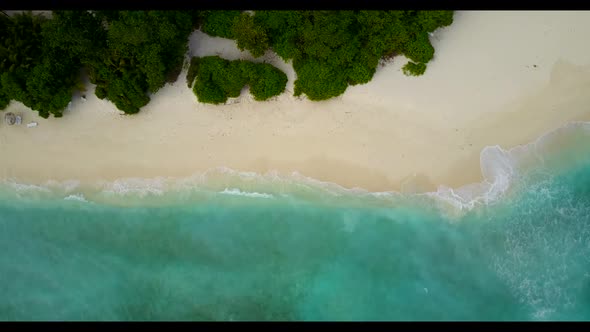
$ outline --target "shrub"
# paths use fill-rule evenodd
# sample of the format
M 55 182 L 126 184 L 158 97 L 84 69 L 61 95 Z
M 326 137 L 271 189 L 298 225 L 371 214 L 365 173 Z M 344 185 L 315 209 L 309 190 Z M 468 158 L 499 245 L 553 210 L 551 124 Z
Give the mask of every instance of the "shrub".
M 297 96 L 304 92 L 309 99 L 315 101 L 328 99 L 342 94 L 347 89 L 347 81 L 346 72 L 333 67 L 329 67 L 325 64 L 319 61 L 310 59 L 298 60 L 294 61 L 294 67 L 297 73 L 297 79 L 294 84 L 295 94 Z
M 270 64 L 255 64 L 257 69 L 255 74 L 259 75 L 253 79 L 249 80 L 250 84 L 250 91 L 256 101 L 263 101 L 280 94 L 284 91 L 288 80 L 286 74 Z
M 429 41 L 428 34 L 425 32 L 419 34 L 416 38 L 409 42 L 404 51 L 404 55 L 411 60 L 415 62 L 419 62 L 426 63 L 432 59 L 434 55 L 434 49 Z
M 247 13 L 243 13 L 236 17 L 232 29 L 232 33 L 237 42 L 238 48 L 243 51 L 247 50 L 255 57 L 261 57 L 269 47 L 268 38 L 265 31 L 262 26 L 255 24 L 253 16 Z
M 425 72 L 426 68 L 426 64 L 422 63 L 420 63 L 408 62 L 407 64 L 402 67 L 403 71 L 405 75 L 412 76 L 419 76 L 423 74 Z
M 434 11 L 418 11 L 416 18 L 417 23 L 421 26 L 424 31 L 428 32 L 432 32 L 438 28 L 450 25 L 453 21 L 453 12 L 444 10 L 436 10 Z
M 201 31 L 207 34 L 212 36 L 226 38 L 230 39 L 234 38 L 233 31 L 234 21 L 241 13 L 241 11 L 235 10 L 213 10 L 211 11 L 206 11 L 202 13 L 202 20 Z
M 241 60 L 230 61 L 216 56 L 209 56 L 207 57 L 191 59 L 191 68 L 187 74 L 187 82 L 193 79 L 194 83 L 193 90 L 199 101 L 205 103 L 218 104 L 226 102 L 228 98 L 238 97 L 243 89 L 246 85 L 250 85 L 250 91 L 256 100 L 266 100 L 283 92 L 285 88 L 287 80 L 287 76 L 278 69 L 268 64 L 262 64 Z M 193 77 L 197 79 L 188 78 L 189 74 Z

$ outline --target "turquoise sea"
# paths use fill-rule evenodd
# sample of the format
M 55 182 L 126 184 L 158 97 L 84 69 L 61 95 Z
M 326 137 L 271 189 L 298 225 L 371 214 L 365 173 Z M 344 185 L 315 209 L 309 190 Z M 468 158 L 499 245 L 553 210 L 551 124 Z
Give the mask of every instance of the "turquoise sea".
M 423 194 L 372 193 L 361 190 L 349 190 L 296 175 L 253 174 L 221 169 L 186 179 L 127 179 L 86 188 L 74 182 L 49 182 L 40 187 L 5 181 L 0 189 L 0 320 L 590 320 L 590 123 L 576 123 L 557 130 L 528 145 L 508 151 L 492 146 L 481 152 L 482 170 L 486 180 L 479 184 Z

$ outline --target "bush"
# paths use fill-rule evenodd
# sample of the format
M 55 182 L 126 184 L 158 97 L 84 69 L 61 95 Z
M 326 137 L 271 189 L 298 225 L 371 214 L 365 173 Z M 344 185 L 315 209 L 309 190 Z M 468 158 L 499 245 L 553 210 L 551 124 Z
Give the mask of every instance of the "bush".
M 343 94 L 347 87 L 347 73 L 334 67 L 330 67 L 320 61 L 309 59 L 304 60 L 298 60 L 294 61 L 294 67 L 297 73 L 297 79 L 294 84 L 295 94 L 297 96 L 303 93 L 307 95 L 309 99 L 315 101 L 328 99 Z
M 250 91 L 256 100 L 266 100 L 283 92 L 285 88 L 287 80 L 286 74 L 269 64 L 260 64 L 242 60 L 231 61 L 215 56 L 209 56 L 207 57 L 191 59 L 191 67 L 187 74 L 187 82 L 193 79 L 194 83 L 193 90 L 199 101 L 205 103 L 218 104 L 226 102 L 228 98 L 238 97 L 243 89 L 246 85 L 251 86 Z
M 203 79 L 196 81 L 193 90 L 197 97 L 199 102 L 206 103 L 216 104 L 225 103 L 228 98 L 221 88 L 210 80 Z
M 359 53 L 357 60 L 351 63 L 351 66 L 348 71 L 348 84 L 354 85 L 359 84 L 364 84 L 369 82 L 372 78 L 376 71 L 377 66 L 379 61 L 379 57 L 372 54 L 368 51 Z
M 411 60 L 415 62 L 419 62 L 426 63 L 432 59 L 434 55 L 434 49 L 431 44 L 429 40 L 427 32 L 421 32 L 416 38 L 409 42 L 404 51 L 404 55 Z
M 419 76 L 423 74 L 425 72 L 426 68 L 426 64 L 422 63 L 420 63 L 408 62 L 407 64 L 402 67 L 403 71 L 405 75 L 412 76 Z
M 253 16 L 247 13 L 242 13 L 240 16 L 236 17 L 232 29 L 232 33 L 237 42 L 238 48 L 243 51 L 247 50 L 255 57 L 261 57 L 269 47 L 268 38 L 265 31 L 262 26 L 255 24 Z
M 196 81 L 193 89 L 197 97 L 200 102 L 216 104 L 225 103 L 229 97 L 238 97 L 243 86 L 240 81 L 243 81 L 241 72 L 238 66 L 232 65 L 232 61 L 226 60 L 216 56 L 207 56 L 199 59 L 196 71 Z M 198 60 L 191 60 L 191 62 L 196 61 Z
M 233 10 L 214 10 L 210 11 L 206 11 L 201 14 L 203 22 L 201 26 L 201 31 L 207 34 L 212 36 L 226 38 L 230 39 L 234 38 L 233 31 L 234 21 L 241 13 L 241 11 Z
M 435 11 L 418 11 L 416 18 L 417 23 L 421 26 L 424 31 L 428 32 L 432 32 L 438 28 L 450 25 L 453 21 L 453 11 L 437 10 Z
M 257 77 L 249 80 L 251 86 L 250 91 L 256 101 L 263 101 L 278 95 L 282 93 L 285 89 L 288 79 L 285 73 L 284 73 L 275 67 L 269 64 L 255 64 Z

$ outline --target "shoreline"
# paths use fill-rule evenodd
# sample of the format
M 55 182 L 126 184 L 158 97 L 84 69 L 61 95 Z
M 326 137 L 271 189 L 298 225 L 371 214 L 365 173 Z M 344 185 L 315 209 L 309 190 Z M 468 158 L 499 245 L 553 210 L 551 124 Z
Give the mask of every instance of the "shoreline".
M 483 181 L 453 188 L 443 185 L 432 191 L 411 192 L 389 191 L 371 191 L 361 188 L 345 188 L 336 183 L 326 182 L 305 176 L 296 171 L 290 174 L 281 174 L 275 171 L 269 171 L 265 173 L 246 172 L 220 167 L 186 177 L 121 178 L 110 181 L 82 182 L 75 180 L 58 181 L 48 180 L 42 183 L 20 183 L 12 179 L 0 179 L 0 197 L 7 199 L 21 198 L 79 202 L 122 207 L 145 206 L 159 207 L 173 205 L 183 206 L 221 195 L 273 200 L 287 198 L 295 199 L 300 203 L 307 201 L 315 205 L 357 207 L 389 207 L 400 204 L 418 204 L 426 200 L 452 220 L 461 217 L 467 212 L 496 203 L 505 198 L 523 193 L 522 180 L 540 171 L 545 176 L 559 176 L 571 169 L 577 169 L 590 153 L 589 137 L 590 131 L 590 121 L 575 121 L 544 134 L 533 141 L 504 150 L 498 145 L 485 147 L 480 153 Z M 160 197 L 169 197 L 162 201 Z
M 289 79 L 285 93 L 271 101 L 256 102 L 246 93 L 223 107 L 201 104 L 187 87 L 183 71 L 176 82 L 161 89 L 140 113 L 132 116 L 121 116 L 110 102 L 97 99 L 91 86 L 86 93 L 86 102 L 76 97 L 62 119 L 43 119 L 14 101 L 6 110 L 23 114 L 23 125 L 8 127 L 2 123 L 0 129 L 0 180 L 14 179 L 22 183 L 75 180 L 85 184 L 126 178 L 187 177 L 218 167 L 262 174 L 272 171 L 288 174 L 295 171 L 307 177 L 349 188 L 357 187 L 374 192 L 394 191 L 414 193 L 436 191 L 439 186 L 455 188 L 482 181 L 480 153 L 485 147 L 498 145 L 505 149 L 531 142 L 543 135 L 574 121 L 590 121 L 590 46 L 580 49 L 579 38 L 590 26 L 590 13 L 538 12 L 457 12 L 452 26 L 434 32 L 433 43 L 436 53 L 423 77 L 406 77 L 400 71 L 406 60 L 396 56 L 391 64 L 378 68 L 372 82 L 348 88 L 344 95 L 322 102 L 313 102 L 290 96 L 295 76 L 292 67 L 271 54 L 255 59 L 236 49 L 234 41 L 205 36 L 198 31 L 190 36 L 190 53 L 197 56 L 221 54 L 226 59 L 242 58 L 258 62 L 267 61 L 285 72 Z M 24 126 L 31 121 L 40 123 L 35 129 Z M 550 46 L 558 44 L 562 49 L 553 50 Z M 506 54 L 507 45 L 513 49 Z

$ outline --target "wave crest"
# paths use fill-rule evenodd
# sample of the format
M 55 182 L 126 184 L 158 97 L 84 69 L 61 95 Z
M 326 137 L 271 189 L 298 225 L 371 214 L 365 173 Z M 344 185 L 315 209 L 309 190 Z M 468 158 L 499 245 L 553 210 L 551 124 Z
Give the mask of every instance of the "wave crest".
M 220 192 L 220 194 L 232 195 L 249 197 L 258 198 L 273 198 L 275 197 L 271 194 L 262 193 L 254 192 L 244 192 L 239 189 L 235 188 L 231 189 L 227 188 Z
M 455 189 L 445 186 L 439 186 L 436 192 L 426 194 L 452 206 L 460 211 L 469 210 L 481 205 L 492 204 L 504 196 L 532 170 L 543 171 L 549 176 L 560 168 L 570 166 L 581 159 L 587 158 L 590 154 L 590 122 L 572 122 L 562 127 L 547 133 L 530 143 L 514 147 L 506 150 L 497 145 L 485 147 L 480 154 L 480 165 L 483 182 L 469 184 Z

